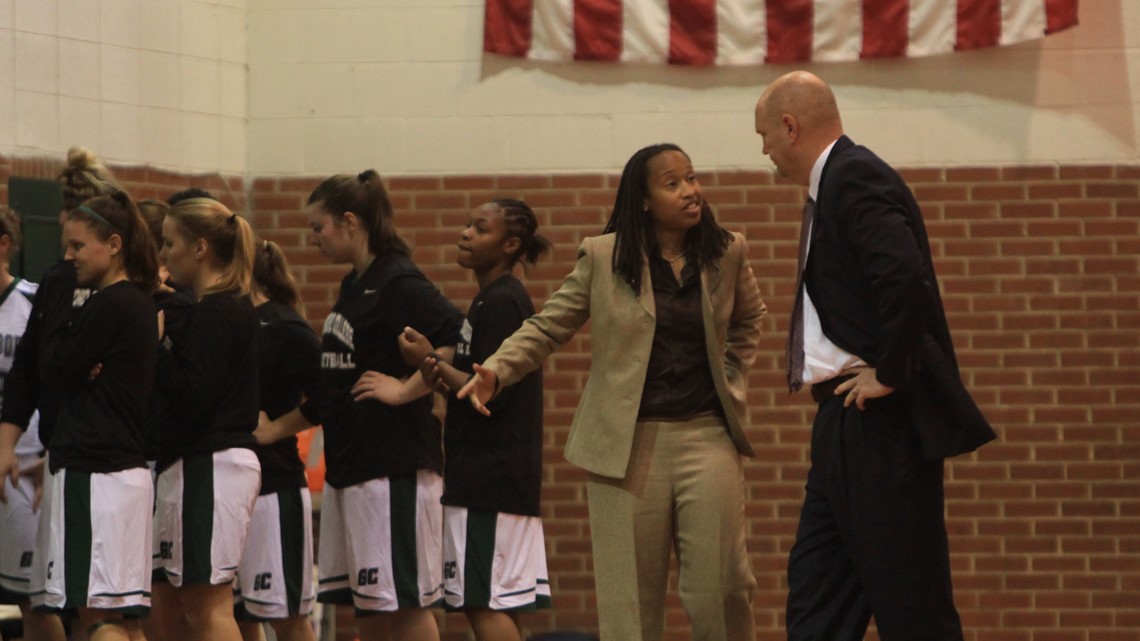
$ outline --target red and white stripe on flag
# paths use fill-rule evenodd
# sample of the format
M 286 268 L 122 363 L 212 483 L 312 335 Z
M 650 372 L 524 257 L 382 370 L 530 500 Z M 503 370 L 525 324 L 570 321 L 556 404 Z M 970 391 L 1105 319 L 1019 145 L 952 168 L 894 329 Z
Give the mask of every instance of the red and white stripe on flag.
M 541 60 L 589 60 L 706 65 L 736 65 L 814 61 L 839 61 L 898 56 L 916 57 L 1028 41 L 1078 24 L 1078 0 L 785 0 L 486 0 L 484 46 L 485 52 Z

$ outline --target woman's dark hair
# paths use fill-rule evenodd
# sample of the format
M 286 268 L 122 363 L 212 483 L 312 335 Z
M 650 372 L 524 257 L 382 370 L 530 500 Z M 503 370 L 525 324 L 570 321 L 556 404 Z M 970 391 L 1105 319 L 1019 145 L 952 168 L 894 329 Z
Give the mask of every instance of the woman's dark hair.
M 123 261 L 128 280 L 149 294 L 158 286 L 158 271 L 157 254 L 150 231 L 133 200 L 124 191 L 118 191 L 108 196 L 99 196 L 86 201 L 69 212 L 67 220 L 85 222 L 96 236 L 105 242 L 114 235 L 119 235 L 122 241 Z
M 298 286 L 291 272 L 284 254 L 279 246 L 272 241 L 264 240 L 257 244 L 252 273 L 255 287 L 260 289 L 269 300 L 290 306 L 304 317 L 304 310 Z
M 526 264 L 533 265 L 542 254 L 548 251 L 551 247 L 550 241 L 536 233 L 538 225 L 536 216 L 528 204 L 520 200 L 503 198 L 490 201 L 501 210 L 508 238 L 515 237 L 519 238 L 521 242 L 518 250 L 510 259 L 508 267 L 512 267 L 521 260 Z
M 348 211 L 354 214 L 368 234 L 368 250 L 377 256 L 389 253 L 411 256 L 410 248 L 395 228 L 393 208 L 379 174 L 370 168 L 357 175 L 339 174 L 327 178 L 312 192 L 308 200 L 308 205 L 318 204 L 339 222 Z
M 652 256 L 660 254 L 651 213 L 644 207 L 648 192 L 649 177 L 647 167 L 650 160 L 661 153 L 673 151 L 689 156 L 678 146 L 671 143 L 661 143 L 638 150 L 624 166 L 612 213 L 603 233 L 617 233 L 612 265 L 615 274 L 632 287 L 635 295 L 640 296 L 642 271 L 646 255 Z M 684 245 L 685 256 L 699 269 L 715 264 L 727 249 L 732 240 L 732 234 L 718 224 L 708 203 L 702 200 L 700 222 L 686 234 Z
M 120 190 L 110 171 L 90 149 L 76 145 L 68 150 L 67 164 L 57 177 L 61 188 L 64 210 L 70 211 L 91 198 L 110 195 Z
M 156 248 L 161 248 L 162 244 L 162 228 L 163 222 L 170 208 L 166 202 L 152 199 L 145 199 L 137 202 L 138 209 L 143 218 L 146 223 L 153 240 Z
M 11 246 L 10 253 L 14 254 L 22 247 L 22 235 L 21 220 L 18 214 L 12 209 L 6 206 L 0 205 L 0 236 L 7 235 L 11 241 Z
M 198 198 L 207 198 L 217 200 L 212 194 L 204 189 L 197 187 L 190 187 L 172 194 L 167 198 L 166 202 L 169 206 L 173 206 L 183 201 Z

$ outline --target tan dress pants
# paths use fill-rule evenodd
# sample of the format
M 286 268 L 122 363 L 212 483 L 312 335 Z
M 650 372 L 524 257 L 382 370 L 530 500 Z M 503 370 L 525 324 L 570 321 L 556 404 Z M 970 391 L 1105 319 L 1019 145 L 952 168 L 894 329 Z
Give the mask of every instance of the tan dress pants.
M 646 422 L 637 424 L 629 466 L 624 480 L 591 474 L 587 485 L 601 641 L 659 641 L 663 636 L 670 549 L 674 550 L 679 560 L 679 593 L 696 641 L 753 641 L 754 627 L 751 606 L 756 584 L 750 569 L 745 544 L 744 491 L 741 459 L 719 417 L 708 415 L 681 422 Z

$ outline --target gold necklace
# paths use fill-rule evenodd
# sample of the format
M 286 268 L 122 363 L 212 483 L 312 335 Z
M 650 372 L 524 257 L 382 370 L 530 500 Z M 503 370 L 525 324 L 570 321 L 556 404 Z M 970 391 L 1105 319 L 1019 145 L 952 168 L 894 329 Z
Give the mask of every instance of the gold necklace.
M 674 258 L 670 259 L 666 258 L 662 252 L 661 257 L 671 265 L 675 264 L 680 259 L 684 258 L 685 254 L 684 251 Z

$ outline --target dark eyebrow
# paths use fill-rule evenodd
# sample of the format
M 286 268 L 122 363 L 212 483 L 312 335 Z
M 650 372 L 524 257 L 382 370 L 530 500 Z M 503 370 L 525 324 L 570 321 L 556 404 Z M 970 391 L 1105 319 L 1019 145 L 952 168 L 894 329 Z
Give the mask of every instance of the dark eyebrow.
M 693 169 L 691 165 L 686 165 L 681 171 L 682 174 L 696 174 L 695 170 Z M 663 171 L 658 175 L 661 177 L 665 177 L 671 174 L 675 173 L 675 169 L 671 168 Z

